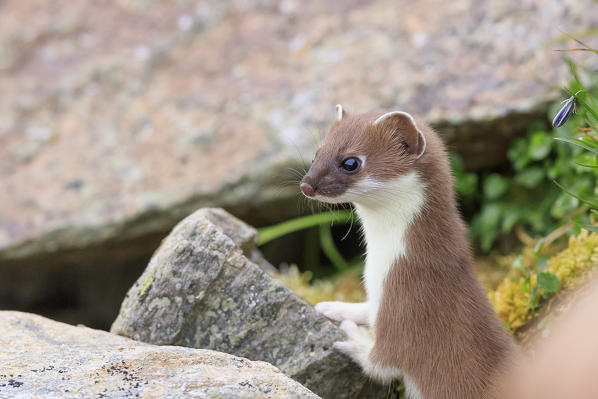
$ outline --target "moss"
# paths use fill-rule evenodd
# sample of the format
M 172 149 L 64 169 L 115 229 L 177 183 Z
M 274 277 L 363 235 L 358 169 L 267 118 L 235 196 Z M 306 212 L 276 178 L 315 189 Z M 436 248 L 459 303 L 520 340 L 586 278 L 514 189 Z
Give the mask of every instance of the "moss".
M 145 279 L 141 285 L 139 293 L 140 296 L 144 296 L 145 294 L 151 286 L 154 280 L 154 276 L 155 270 L 153 267 L 149 272 L 147 277 Z
M 313 275 L 310 271 L 300 272 L 296 266 L 292 265 L 286 270 L 282 272 L 274 272 L 273 276 L 305 300 L 312 304 L 324 301 L 334 301 L 361 302 L 365 300 L 365 292 L 361 283 L 360 272 L 357 270 L 349 272 L 333 280 L 316 280 L 312 282 Z
M 593 233 L 583 230 L 581 234 L 577 237 L 570 237 L 568 248 L 550 259 L 548 263 L 547 271 L 557 275 L 562 282 L 564 288 L 574 287 L 587 280 L 588 274 L 593 272 L 598 264 L 598 233 Z
M 537 284 L 535 272 L 531 274 L 529 282 L 525 282 L 527 275 L 526 270 L 534 267 L 536 261 L 532 249 L 526 248 L 521 255 L 521 268 L 512 269 L 495 290 L 489 292 L 489 298 L 498 315 L 511 330 L 516 331 L 527 324 L 538 310 L 531 307 L 532 297 L 531 293 Z M 570 237 L 567 248 L 548 259 L 545 271 L 555 274 L 561 281 L 561 291 L 567 291 L 577 286 L 588 279 L 589 275 L 594 272 L 598 263 L 598 234 L 583 230 L 579 235 Z M 541 288 L 537 294 L 543 295 Z

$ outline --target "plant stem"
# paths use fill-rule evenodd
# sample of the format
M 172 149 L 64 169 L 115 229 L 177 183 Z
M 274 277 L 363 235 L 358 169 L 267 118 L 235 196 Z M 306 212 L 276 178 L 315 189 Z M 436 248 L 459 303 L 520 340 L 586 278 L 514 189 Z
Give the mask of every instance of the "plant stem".
M 262 228 L 258 230 L 259 232 L 258 246 L 264 244 L 282 236 L 290 233 L 318 225 L 336 223 L 348 223 L 352 217 L 351 212 L 346 210 L 334 211 L 301 217 L 280 223 L 276 225 Z
M 349 266 L 336 247 L 331 233 L 331 229 L 330 224 L 321 224 L 319 228 L 320 234 L 320 244 L 324 252 L 329 259 L 337 270 L 337 271 L 341 271 L 346 270 Z

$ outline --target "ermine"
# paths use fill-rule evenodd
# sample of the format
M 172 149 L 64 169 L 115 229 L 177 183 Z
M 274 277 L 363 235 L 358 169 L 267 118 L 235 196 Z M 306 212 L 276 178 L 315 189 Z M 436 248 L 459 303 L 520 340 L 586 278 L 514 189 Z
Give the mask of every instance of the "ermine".
M 309 198 L 329 203 L 352 203 L 360 219 L 367 247 L 364 275 L 367 303 L 321 302 L 315 308 L 331 320 L 339 321 L 348 338 L 346 342 L 336 342 L 335 347 L 349 356 L 362 367 L 367 375 L 382 382 L 388 382 L 402 376 L 409 398 L 441 399 L 445 398 L 466 399 L 499 397 L 497 379 L 505 373 L 510 359 L 517 349 L 513 339 L 494 313 L 483 288 L 475 276 L 466 227 L 457 209 L 454 181 L 445 148 L 440 138 L 434 131 L 405 112 L 372 112 L 356 115 L 348 114 L 337 104 L 336 117 L 299 188 Z

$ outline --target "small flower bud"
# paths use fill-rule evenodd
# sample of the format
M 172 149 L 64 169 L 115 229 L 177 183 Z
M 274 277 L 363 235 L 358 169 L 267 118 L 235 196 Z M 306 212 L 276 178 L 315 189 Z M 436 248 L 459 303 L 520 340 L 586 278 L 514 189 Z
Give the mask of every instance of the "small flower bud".
M 564 125 L 570 118 L 575 112 L 575 108 L 577 101 L 576 96 L 571 96 L 571 97 L 563 101 L 564 104 L 554 118 L 552 122 L 553 127 L 560 127 Z M 576 95 L 582 91 L 580 90 L 574 95 Z

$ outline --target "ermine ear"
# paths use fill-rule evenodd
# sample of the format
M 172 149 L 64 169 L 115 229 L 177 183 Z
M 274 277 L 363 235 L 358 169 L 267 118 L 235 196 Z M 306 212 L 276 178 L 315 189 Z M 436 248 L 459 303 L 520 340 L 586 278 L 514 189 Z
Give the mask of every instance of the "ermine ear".
M 376 119 L 373 124 L 382 126 L 383 128 L 393 132 L 399 132 L 404 138 L 411 152 L 412 152 L 416 155 L 416 159 L 419 159 L 424 153 L 426 149 L 426 141 L 425 137 L 419 128 L 418 128 L 414 118 L 408 113 L 400 111 L 393 111 L 385 114 Z
M 336 106 L 336 119 L 337 121 L 341 121 L 346 114 L 346 113 L 343 108 L 342 105 L 338 104 Z

